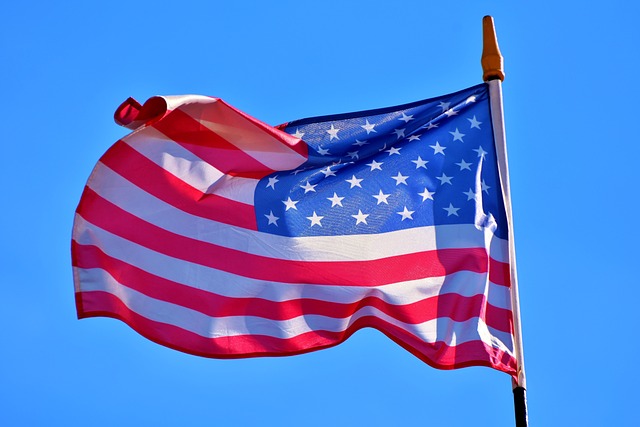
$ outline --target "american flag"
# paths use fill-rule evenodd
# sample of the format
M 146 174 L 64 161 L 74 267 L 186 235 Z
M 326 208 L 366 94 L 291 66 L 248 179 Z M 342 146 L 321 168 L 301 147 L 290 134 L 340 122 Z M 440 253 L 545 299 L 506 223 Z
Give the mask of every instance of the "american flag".
M 476 365 L 487 366 L 515 375 L 515 366 L 509 271 L 508 228 L 496 157 L 486 83 L 448 95 L 390 108 L 304 119 L 273 128 L 214 98 L 195 96 L 153 98 L 142 106 L 129 99 L 115 114 L 118 122 L 135 130 L 109 149 L 92 172 L 76 212 L 72 248 L 78 317 L 108 316 L 122 320 L 147 338 L 175 349 L 207 357 L 242 357 L 297 354 L 339 344 L 361 327 L 374 327 L 433 367 L 448 369 Z

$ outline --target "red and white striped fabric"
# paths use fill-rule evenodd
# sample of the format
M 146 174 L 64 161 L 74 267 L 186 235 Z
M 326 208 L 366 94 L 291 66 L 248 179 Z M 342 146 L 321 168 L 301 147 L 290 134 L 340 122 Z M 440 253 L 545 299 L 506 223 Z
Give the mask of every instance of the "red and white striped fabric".
M 198 96 L 152 98 L 143 107 L 129 99 L 116 113 L 116 122 L 135 130 L 112 146 L 92 171 L 78 207 L 73 228 L 72 254 L 78 318 L 105 316 L 121 319 L 145 337 L 163 345 L 192 354 L 217 358 L 290 355 L 337 345 L 361 327 L 374 327 L 432 366 L 447 369 L 476 365 L 488 366 L 514 375 L 516 368 L 513 347 L 507 242 L 474 225 L 438 225 L 383 233 L 330 236 L 287 237 L 258 231 L 253 194 L 260 179 L 274 172 L 294 169 L 307 161 L 307 146 L 302 140 L 244 114 L 218 99 Z

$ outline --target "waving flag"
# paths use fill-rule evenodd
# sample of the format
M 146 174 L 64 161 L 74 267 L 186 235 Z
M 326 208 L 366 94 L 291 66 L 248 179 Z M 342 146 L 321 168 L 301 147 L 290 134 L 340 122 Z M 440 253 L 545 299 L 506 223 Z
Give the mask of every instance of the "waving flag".
M 195 96 L 152 98 L 143 106 L 130 99 L 115 113 L 117 122 L 134 130 L 107 151 L 90 176 L 75 216 L 72 249 L 78 317 L 107 316 L 120 319 L 149 339 L 178 350 L 207 357 L 247 357 L 297 354 L 339 344 L 361 327 L 374 327 L 433 367 L 448 369 L 476 365 L 488 366 L 515 375 L 508 247 L 508 230 L 494 144 L 486 83 L 449 95 L 390 108 L 300 120 L 273 128 L 214 98 Z

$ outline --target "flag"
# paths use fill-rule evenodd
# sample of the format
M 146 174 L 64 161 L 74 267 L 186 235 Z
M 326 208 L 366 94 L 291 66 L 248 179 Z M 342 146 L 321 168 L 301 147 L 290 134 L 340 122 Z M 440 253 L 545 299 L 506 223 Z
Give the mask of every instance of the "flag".
M 116 111 L 116 121 L 134 131 L 115 143 L 98 162 L 88 180 L 76 212 L 71 243 L 78 318 L 104 316 L 120 319 L 149 340 L 194 355 L 222 358 L 292 355 L 337 345 L 361 328 L 374 327 L 428 364 L 440 369 L 485 366 L 516 375 L 509 270 L 508 228 L 491 123 L 488 86 L 481 84 L 449 95 L 389 108 L 299 120 L 273 128 L 215 98 L 201 96 L 153 97 L 142 106 L 130 98 Z

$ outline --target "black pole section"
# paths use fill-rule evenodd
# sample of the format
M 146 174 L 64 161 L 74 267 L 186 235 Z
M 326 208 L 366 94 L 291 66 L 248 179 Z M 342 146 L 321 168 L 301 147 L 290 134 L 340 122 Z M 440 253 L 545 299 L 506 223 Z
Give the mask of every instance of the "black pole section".
M 528 425 L 527 403 L 526 398 L 526 392 L 525 388 L 519 386 L 513 389 L 514 399 L 515 418 L 516 422 L 516 427 L 527 427 Z

